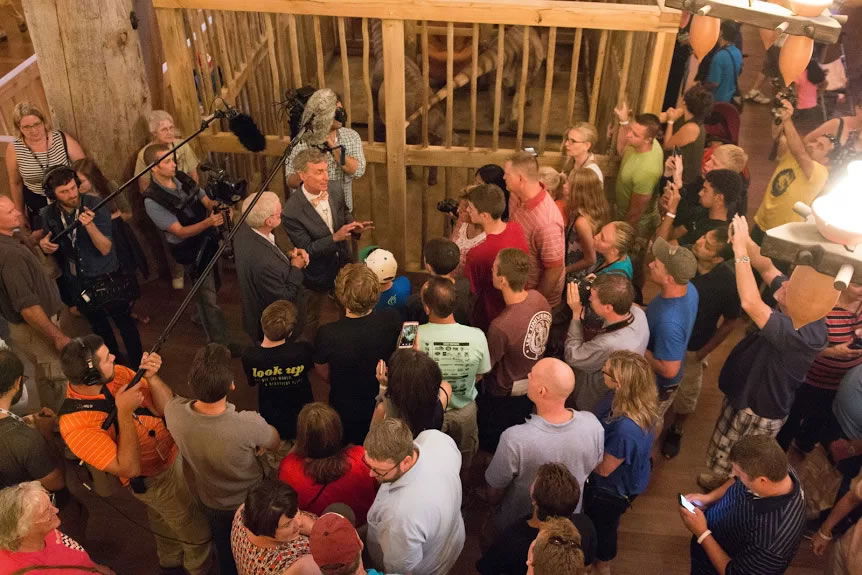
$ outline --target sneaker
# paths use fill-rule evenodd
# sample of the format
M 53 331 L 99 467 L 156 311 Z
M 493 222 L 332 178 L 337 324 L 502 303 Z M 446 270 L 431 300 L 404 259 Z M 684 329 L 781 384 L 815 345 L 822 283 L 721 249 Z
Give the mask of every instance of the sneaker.
M 671 459 L 679 455 L 682 435 L 682 430 L 673 425 L 667 431 L 661 450 L 662 455 L 667 459 Z
M 716 489 L 725 483 L 729 476 L 716 474 L 709 472 L 703 472 L 698 475 L 697 480 L 698 485 L 708 493 Z
M 178 290 L 183 290 L 184 288 L 184 277 L 180 277 L 176 278 L 172 278 L 172 285 L 173 289 Z
M 773 100 L 762 93 L 758 90 L 751 90 L 746 93 L 744 99 L 760 104 L 768 104 Z

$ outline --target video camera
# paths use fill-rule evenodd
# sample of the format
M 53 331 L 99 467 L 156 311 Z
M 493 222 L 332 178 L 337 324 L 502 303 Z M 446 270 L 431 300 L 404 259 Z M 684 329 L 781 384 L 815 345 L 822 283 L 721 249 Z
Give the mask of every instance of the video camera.
M 216 202 L 228 206 L 232 206 L 236 204 L 246 196 L 247 180 L 231 180 L 227 175 L 224 169 L 215 168 L 205 164 L 200 164 L 200 170 L 210 174 L 205 186 L 204 191 L 207 197 Z

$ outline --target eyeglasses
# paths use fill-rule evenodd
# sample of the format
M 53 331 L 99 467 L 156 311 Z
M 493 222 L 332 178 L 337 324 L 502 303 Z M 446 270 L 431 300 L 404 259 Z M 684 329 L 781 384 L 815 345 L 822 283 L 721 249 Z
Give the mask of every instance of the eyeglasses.
M 43 122 L 40 121 L 29 125 L 21 125 L 20 128 L 22 130 L 34 130 L 43 126 Z
M 569 143 L 573 144 L 588 143 L 587 141 L 581 141 L 570 138 L 566 138 L 565 142 L 568 144 Z
M 378 470 L 368 463 L 368 462 L 363 455 L 362 460 L 366 467 L 379 478 L 382 478 L 389 474 L 391 471 L 398 467 L 399 464 L 397 463 L 390 468 L 384 472 Z

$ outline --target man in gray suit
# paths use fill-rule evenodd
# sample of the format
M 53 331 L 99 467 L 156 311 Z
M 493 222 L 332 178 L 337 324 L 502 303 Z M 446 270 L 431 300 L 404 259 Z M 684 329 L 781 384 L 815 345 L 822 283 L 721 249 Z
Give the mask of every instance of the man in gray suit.
M 282 221 L 291 240 L 297 248 L 305 250 L 310 260 L 304 272 L 304 286 L 309 290 L 307 320 L 311 330 L 315 330 L 323 300 L 334 288 L 334 280 L 340 268 L 353 260 L 349 239 L 351 235 L 357 236 L 374 225 L 370 221 L 362 222 L 354 221 L 352 213 L 348 210 L 341 187 L 334 187 L 327 192 L 329 181 L 326 156 L 317 148 L 307 148 L 297 153 L 292 162 L 292 169 L 301 176 L 302 186 L 286 203 Z
M 302 331 L 304 312 L 302 292 L 303 270 L 308 263 L 309 257 L 304 249 L 294 248 L 286 254 L 276 245 L 273 230 L 281 223 L 282 205 L 276 193 L 265 191 L 253 207 L 233 240 L 237 274 L 239 280 L 243 317 L 243 328 L 255 343 L 261 342 L 263 336 L 260 322 L 261 314 L 268 305 L 279 300 L 288 300 L 296 304 L 299 314 L 295 331 L 298 335 Z M 243 203 L 243 212 L 248 211 L 253 197 L 249 195 Z

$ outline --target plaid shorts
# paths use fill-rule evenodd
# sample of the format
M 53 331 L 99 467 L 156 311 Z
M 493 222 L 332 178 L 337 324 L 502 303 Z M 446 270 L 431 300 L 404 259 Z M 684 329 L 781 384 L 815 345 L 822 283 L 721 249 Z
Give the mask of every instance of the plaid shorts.
M 722 406 L 722 411 L 716 423 L 707 451 L 707 465 L 711 472 L 721 475 L 729 475 L 731 471 L 731 464 L 728 458 L 732 446 L 743 437 L 751 435 L 767 435 L 775 438 L 787 417 L 780 419 L 770 419 L 758 416 L 749 409 L 738 410 L 732 407 L 725 396 Z

